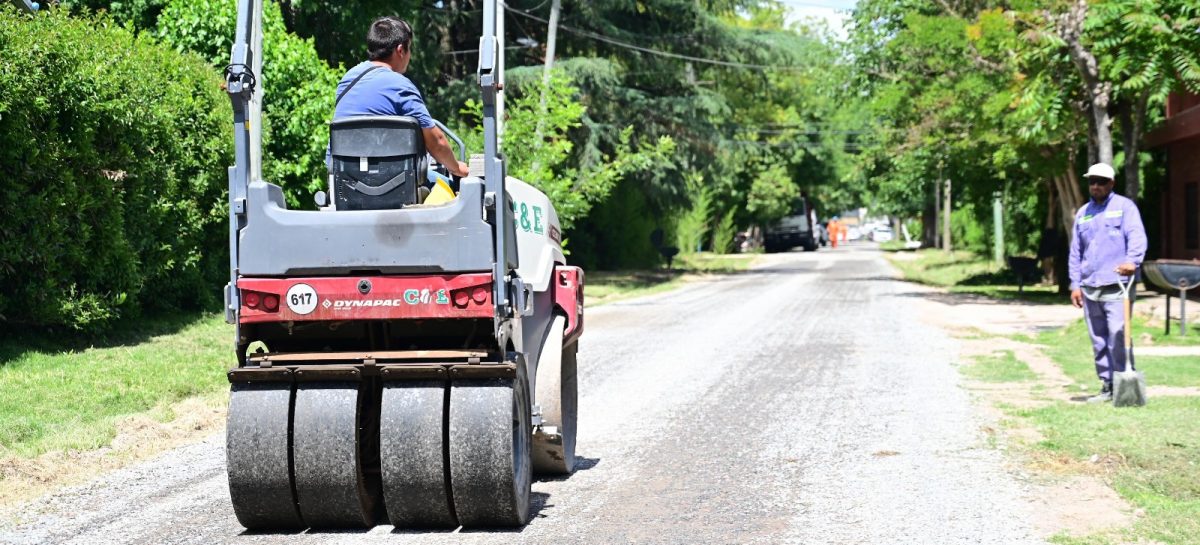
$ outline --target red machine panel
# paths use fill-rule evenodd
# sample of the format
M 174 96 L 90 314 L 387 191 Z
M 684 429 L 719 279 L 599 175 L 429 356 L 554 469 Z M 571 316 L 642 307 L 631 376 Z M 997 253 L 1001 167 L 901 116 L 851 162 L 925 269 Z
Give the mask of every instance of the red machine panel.
M 351 320 L 463 318 L 489 318 L 493 317 L 492 284 L 490 272 L 452 275 L 416 276 L 273 278 L 239 278 L 237 286 L 241 295 L 240 323 L 252 323 L 294 321 L 336 321 Z
M 564 266 L 557 266 L 554 275 L 555 303 L 564 313 L 567 319 L 567 323 L 564 332 L 564 344 L 569 344 L 577 339 L 583 332 L 584 290 L 584 272 L 580 267 Z

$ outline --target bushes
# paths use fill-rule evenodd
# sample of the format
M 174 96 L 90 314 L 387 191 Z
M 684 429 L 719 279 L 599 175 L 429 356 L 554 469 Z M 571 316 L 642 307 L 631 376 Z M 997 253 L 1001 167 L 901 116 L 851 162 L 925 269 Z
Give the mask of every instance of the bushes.
M 0 219 L 0 321 L 81 328 L 101 325 L 144 304 L 176 305 L 216 299 L 227 259 L 218 249 L 224 248 L 226 167 L 230 162 L 229 110 L 217 71 L 196 57 L 166 51 L 147 36 L 136 37 L 105 18 L 76 20 L 55 9 L 30 17 L 0 5 L 0 125 L 0 196 L 7 207 Z

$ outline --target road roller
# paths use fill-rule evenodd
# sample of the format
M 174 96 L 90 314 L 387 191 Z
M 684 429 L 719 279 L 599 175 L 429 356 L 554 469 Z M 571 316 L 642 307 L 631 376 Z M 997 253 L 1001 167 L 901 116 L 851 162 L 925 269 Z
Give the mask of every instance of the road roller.
M 224 291 L 226 319 L 234 328 L 236 366 L 229 371 L 230 393 L 226 437 L 228 481 L 233 514 L 247 530 L 359 528 L 388 523 L 400 528 L 519 527 L 529 522 L 531 481 L 535 474 L 565 475 L 574 469 L 577 410 L 576 353 L 583 326 L 583 270 L 565 263 L 560 222 L 548 197 L 533 186 L 507 175 L 501 144 L 503 116 L 503 16 L 497 1 L 485 2 L 478 71 L 483 115 L 483 151 L 470 157 L 470 174 L 460 179 L 442 180 L 425 149 L 418 124 L 409 117 L 380 116 L 337 119 L 330 124 L 330 174 L 328 191 L 315 194 L 316 210 L 289 209 L 280 187 L 261 177 L 262 0 L 239 0 L 235 41 L 225 78 L 234 113 L 235 165 L 229 168 L 230 280 Z M 428 205 L 420 186 L 435 177 L 449 194 Z M 464 160 L 468 152 L 451 133 Z

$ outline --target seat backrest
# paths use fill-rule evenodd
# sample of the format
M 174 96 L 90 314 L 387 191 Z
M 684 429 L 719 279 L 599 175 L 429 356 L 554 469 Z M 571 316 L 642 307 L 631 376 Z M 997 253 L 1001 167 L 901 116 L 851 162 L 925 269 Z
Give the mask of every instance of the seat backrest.
M 356 116 L 335 120 L 330 124 L 331 190 L 336 210 L 371 210 L 400 208 L 416 203 L 418 186 L 425 181 L 426 153 L 422 130 L 415 119 L 405 116 Z

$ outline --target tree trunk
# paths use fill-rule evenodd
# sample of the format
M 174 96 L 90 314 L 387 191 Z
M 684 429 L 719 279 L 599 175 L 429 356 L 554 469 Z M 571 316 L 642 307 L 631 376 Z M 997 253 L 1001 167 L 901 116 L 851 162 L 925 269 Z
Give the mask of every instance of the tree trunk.
M 1067 272 L 1067 261 L 1069 257 L 1069 249 L 1074 233 L 1073 227 L 1075 212 L 1084 202 L 1084 197 L 1079 186 L 1079 179 L 1075 169 L 1074 152 L 1068 154 L 1065 172 L 1055 177 L 1059 188 L 1059 208 L 1063 234 L 1055 265 L 1057 279 L 1060 293 L 1065 293 L 1069 288 L 1069 278 Z
M 921 239 L 923 247 L 936 247 L 937 211 L 936 201 L 937 199 L 937 186 L 935 183 L 932 198 L 926 198 L 922 213 L 922 228 Z
M 1089 166 L 1099 162 L 1099 150 L 1097 144 L 1096 120 L 1092 113 L 1092 107 L 1089 103 L 1085 108 L 1085 117 L 1088 123 L 1087 146 L 1087 162 Z
M 1042 236 L 1042 247 L 1047 248 L 1045 237 L 1053 237 L 1058 238 L 1058 219 L 1061 215 L 1057 209 L 1058 198 L 1055 183 L 1051 177 L 1042 179 L 1048 195 L 1047 211 L 1043 225 Z M 1043 282 L 1053 282 L 1054 278 L 1056 251 L 1042 252 L 1040 247 L 1039 254 L 1042 259 Z M 1047 249 L 1052 248 L 1056 249 L 1058 245 L 1051 245 Z
M 1144 130 L 1149 98 L 1149 87 L 1138 94 L 1130 104 L 1127 100 L 1122 103 L 1119 111 L 1122 130 L 1125 159 L 1123 167 L 1124 173 L 1125 185 L 1123 193 L 1126 197 L 1136 201 L 1140 196 L 1140 165 L 1137 157 L 1140 152 L 1140 143 Z
M 1074 4 L 1063 14 L 1057 18 L 1056 30 L 1066 43 L 1069 55 L 1079 72 L 1089 99 L 1090 120 L 1094 134 L 1097 155 L 1094 162 L 1101 162 L 1112 165 L 1113 157 L 1111 116 L 1108 110 L 1112 91 L 1112 84 L 1103 80 L 1096 57 L 1082 42 L 1082 28 L 1088 12 L 1088 0 L 1075 0 Z

